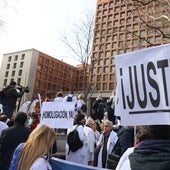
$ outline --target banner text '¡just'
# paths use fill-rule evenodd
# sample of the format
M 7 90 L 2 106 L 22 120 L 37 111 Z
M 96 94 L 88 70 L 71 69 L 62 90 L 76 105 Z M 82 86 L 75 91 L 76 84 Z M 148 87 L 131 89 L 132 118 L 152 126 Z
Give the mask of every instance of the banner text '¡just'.
M 145 64 L 130 66 L 128 68 L 124 69 L 123 67 L 119 69 L 120 71 L 120 75 L 121 79 L 120 80 L 122 97 L 123 109 L 125 109 L 128 107 L 132 110 L 135 106 L 135 102 L 138 102 L 139 105 L 142 109 L 147 107 L 147 104 L 149 100 L 151 104 L 155 108 L 159 106 L 160 102 L 160 90 L 164 97 L 165 106 L 169 106 L 168 94 L 167 83 L 167 79 L 166 81 L 167 76 L 166 73 L 170 71 L 168 68 L 169 66 L 169 60 L 167 59 L 163 59 L 165 60 L 161 60 L 154 62 L 156 63 L 152 62 L 151 61 Z M 129 93 L 131 94 L 125 94 L 127 93 L 124 86 L 126 84 L 127 86 L 127 82 L 129 82 L 130 91 Z M 139 71 L 140 68 L 141 80 L 142 84 L 139 84 L 139 78 L 137 70 L 137 66 Z M 164 91 L 161 91 L 159 85 L 160 81 L 161 82 L 164 89 Z M 153 90 L 153 91 L 149 91 L 147 86 L 146 85 L 146 81 L 149 85 Z M 161 78 L 161 80 L 157 80 L 156 77 L 158 73 Z M 143 100 L 141 97 L 139 91 L 143 91 Z M 128 71 L 128 77 L 123 75 L 123 73 Z M 154 92 L 156 95 L 152 94 Z M 128 79 L 129 81 L 127 81 L 127 77 Z
M 67 118 L 67 120 L 69 116 L 69 118 L 73 118 L 73 111 L 44 111 L 42 115 L 42 119 L 47 118 L 52 118 L 50 119 L 57 118 Z

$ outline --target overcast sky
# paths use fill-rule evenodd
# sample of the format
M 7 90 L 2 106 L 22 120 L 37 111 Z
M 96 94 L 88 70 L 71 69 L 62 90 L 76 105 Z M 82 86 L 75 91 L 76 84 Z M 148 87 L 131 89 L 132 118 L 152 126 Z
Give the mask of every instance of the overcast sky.
M 5 27 L 1 27 L 0 32 L 0 65 L 1 63 L 3 54 L 33 48 L 50 55 L 59 59 L 64 59 L 62 60 L 66 62 L 70 62 L 63 56 L 68 56 L 67 48 L 61 45 L 61 41 L 59 38 L 61 34 L 68 31 L 74 23 L 79 22 L 81 18 L 86 11 L 95 11 L 96 5 L 97 0 L 7 0 L 0 0 L 0 19 L 5 20 Z M 7 1 L 9 6 L 4 8 L 2 5 L 4 1 Z M 73 65 L 79 64 L 74 61 Z

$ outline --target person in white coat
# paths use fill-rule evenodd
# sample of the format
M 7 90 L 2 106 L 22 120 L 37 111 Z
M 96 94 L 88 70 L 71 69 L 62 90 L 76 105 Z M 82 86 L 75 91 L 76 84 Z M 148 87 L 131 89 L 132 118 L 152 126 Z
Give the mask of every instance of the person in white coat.
M 63 101 L 66 102 L 70 101 L 71 102 L 77 102 L 77 98 L 78 97 L 74 96 L 74 92 L 72 90 L 68 95 L 63 98 Z
M 95 142 L 96 142 L 94 132 L 92 128 L 95 123 L 93 119 L 89 117 L 86 121 L 86 125 L 84 127 L 84 131 L 86 136 L 86 140 L 85 144 L 87 153 L 87 164 L 89 165 L 93 165 L 94 156 L 94 152 Z
M 113 125 L 111 121 L 107 120 L 105 121 L 104 122 L 104 132 L 101 134 L 97 143 L 97 147 L 101 146 L 98 156 L 97 167 L 102 168 L 106 168 L 107 166 L 106 161 L 107 163 L 108 156 L 112 151 L 118 139 L 117 135 L 118 134 L 111 129 L 113 129 Z
M 59 91 L 58 93 L 57 91 L 56 98 L 54 98 L 54 102 L 63 102 L 63 92 Z
M 87 165 L 87 157 L 86 148 L 85 144 L 86 138 L 84 131 L 85 117 L 85 115 L 81 113 L 78 113 L 75 117 L 75 123 L 71 129 L 69 129 L 68 128 L 67 135 L 76 128 L 77 128 L 77 129 L 79 136 L 80 140 L 83 142 L 83 146 L 81 148 L 74 152 L 70 151 L 69 148 L 68 143 L 66 143 L 66 160 L 72 162 L 78 163 L 83 165 Z

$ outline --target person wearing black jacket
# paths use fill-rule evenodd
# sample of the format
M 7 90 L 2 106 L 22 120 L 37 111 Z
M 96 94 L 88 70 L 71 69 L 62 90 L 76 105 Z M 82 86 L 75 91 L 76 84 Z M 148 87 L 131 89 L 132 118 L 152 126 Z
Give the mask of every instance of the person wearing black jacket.
M 8 170 L 9 168 L 13 153 L 16 147 L 21 143 L 25 142 L 29 136 L 30 132 L 30 129 L 27 127 L 25 127 L 25 123 L 27 119 L 27 117 L 26 113 L 22 112 L 19 112 L 16 114 L 14 126 L 11 127 L 3 130 L 0 137 L 0 170 Z
M 21 98 L 24 93 L 24 91 L 17 92 L 16 87 L 16 82 L 12 81 L 9 86 L 8 86 L 5 88 L 6 90 L 5 102 L 4 109 L 4 114 L 5 112 L 10 120 L 12 116 L 14 111 L 16 108 L 16 106 L 17 98 Z

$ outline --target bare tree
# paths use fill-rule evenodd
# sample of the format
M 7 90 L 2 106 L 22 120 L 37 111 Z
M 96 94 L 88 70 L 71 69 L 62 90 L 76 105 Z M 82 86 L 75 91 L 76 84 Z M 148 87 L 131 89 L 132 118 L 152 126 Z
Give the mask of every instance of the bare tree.
M 94 23 L 94 14 L 93 12 L 89 12 L 85 14 L 83 19 L 82 20 L 82 21 L 77 24 L 73 25 L 73 29 L 72 32 L 69 33 L 69 36 L 65 34 L 61 37 L 62 44 L 63 42 L 69 50 L 74 59 L 81 63 L 82 67 L 83 67 L 82 72 L 82 90 L 84 94 L 85 98 L 86 101 L 87 99 L 87 97 L 90 91 L 89 77 L 90 73 L 92 70 L 91 60 L 92 48 L 93 37 Z
M 160 35 L 165 39 L 169 39 L 170 37 L 170 1 L 168 0 L 131 0 L 133 7 L 137 9 L 139 16 L 143 26 L 146 27 L 151 30 L 156 32 L 156 34 Z

